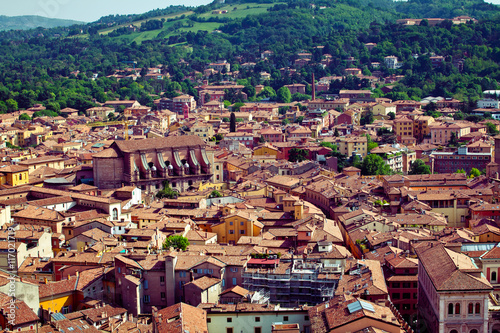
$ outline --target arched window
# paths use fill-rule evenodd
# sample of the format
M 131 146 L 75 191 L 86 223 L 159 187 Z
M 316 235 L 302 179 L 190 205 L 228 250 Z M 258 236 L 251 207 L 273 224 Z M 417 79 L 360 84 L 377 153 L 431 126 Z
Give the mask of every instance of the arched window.
M 468 314 L 473 314 L 474 312 L 474 307 L 473 303 L 469 303 L 468 308 Z
M 118 212 L 117 208 L 114 208 L 112 211 L 112 219 L 114 220 L 118 220 Z
M 453 314 L 453 305 L 451 302 L 448 307 L 448 314 Z
M 491 274 L 491 279 L 492 281 L 496 281 L 497 279 L 497 272 L 493 271 Z
M 475 312 L 476 314 L 480 314 L 481 312 L 480 307 L 481 309 L 480 303 L 476 303 L 475 306 Z
M 478 330 L 477 329 L 473 329 L 469 332 L 472 333 L 478 333 Z
M 455 305 L 455 314 L 460 314 L 460 305 L 461 304 L 457 303 Z
M 454 329 L 455 330 L 451 330 L 450 333 L 458 333 L 458 331 Z

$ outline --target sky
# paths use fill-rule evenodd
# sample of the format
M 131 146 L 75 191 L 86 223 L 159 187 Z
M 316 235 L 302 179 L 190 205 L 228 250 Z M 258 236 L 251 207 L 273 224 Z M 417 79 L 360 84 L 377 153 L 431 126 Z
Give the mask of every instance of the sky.
M 153 9 L 161 8 L 165 8 L 171 5 L 176 5 L 197 6 L 210 3 L 212 0 L 110 0 L 16 0 L 14 1 L 3 1 L 0 10 L 0 15 L 12 16 L 25 15 L 37 15 L 52 18 L 70 19 L 79 21 L 92 22 L 103 16 L 114 14 L 140 14 Z
M 95 21 L 101 17 L 112 14 L 140 14 L 153 9 L 161 8 L 165 8 L 171 5 L 177 5 L 196 6 L 213 2 L 209 0 L 111 0 L 17 0 L 13 1 L 1 1 L 3 2 L 0 8 L 0 15 L 12 16 L 25 15 L 38 15 L 51 18 L 58 18 L 89 22 Z M 487 0 L 486 2 L 500 4 L 500 0 Z

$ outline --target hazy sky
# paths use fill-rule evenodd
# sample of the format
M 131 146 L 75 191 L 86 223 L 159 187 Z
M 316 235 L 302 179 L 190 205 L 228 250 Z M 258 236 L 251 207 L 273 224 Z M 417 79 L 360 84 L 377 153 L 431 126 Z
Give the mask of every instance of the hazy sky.
M 96 20 L 103 16 L 114 14 L 140 14 L 153 9 L 161 8 L 165 8 L 171 5 L 177 5 L 196 6 L 210 3 L 212 0 L 110 0 L 15 0 L 13 1 L 3 1 L 0 10 L 0 15 L 12 16 L 23 15 L 38 15 L 46 17 L 55 18 L 71 19 L 80 21 L 91 22 Z
M 12 16 L 23 15 L 39 15 L 45 17 L 71 19 L 81 21 L 90 22 L 94 21 L 103 16 L 114 14 L 138 14 L 146 12 L 153 9 L 161 8 L 165 8 L 171 5 L 177 5 L 196 6 L 213 2 L 210 0 L 112 0 L 21 0 L 7 1 L 3 0 L 0 9 L 0 15 Z M 500 0 L 487 0 L 487 2 L 500 4 Z

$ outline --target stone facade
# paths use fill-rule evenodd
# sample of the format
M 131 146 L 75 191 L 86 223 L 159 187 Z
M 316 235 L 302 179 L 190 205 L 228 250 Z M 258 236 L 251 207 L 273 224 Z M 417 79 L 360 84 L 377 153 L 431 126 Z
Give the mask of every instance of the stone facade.
M 118 188 L 123 185 L 140 187 L 142 190 L 156 192 L 163 188 L 163 181 L 168 180 L 172 189 L 182 192 L 195 182 L 209 180 L 213 174 L 212 165 L 205 149 L 206 144 L 197 136 L 182 136 L 178 137 L 155 138 L 133 141 L 116 141 L 107 149 L 93 156 L 94 172 L 94 184 L 101 189 Z

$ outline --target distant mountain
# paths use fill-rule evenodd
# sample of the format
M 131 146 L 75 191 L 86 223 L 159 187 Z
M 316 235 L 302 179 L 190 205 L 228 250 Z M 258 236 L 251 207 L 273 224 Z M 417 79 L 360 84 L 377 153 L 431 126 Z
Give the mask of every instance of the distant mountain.
M 62 26 L 64 27 L 79 24 L 86 23 L 84 22 L 61 19 L 46 18 L 46 17 L 32 15 L 20 16 L 15 16 L 11 17 L 2 15 L 0 15 L 0 31 L 11 30 L 26 30 L 39 27 L 48 28 L 52 28 Z

